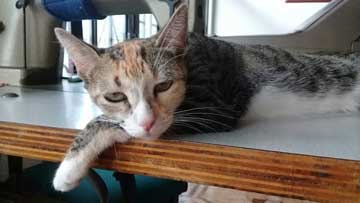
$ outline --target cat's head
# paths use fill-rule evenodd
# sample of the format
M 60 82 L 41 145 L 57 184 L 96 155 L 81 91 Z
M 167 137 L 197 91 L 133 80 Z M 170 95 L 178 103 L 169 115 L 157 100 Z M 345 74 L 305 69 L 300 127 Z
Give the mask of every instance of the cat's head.
M 187 7 L 181 4 L 162 31 L 148 39 L 129 40 L 103 50 L 93 48 L 62 29 L 56 27 L 55 32 L 57 37 L 69 54 L 70 58 L 75 62 L 79 76 L 85 81 L 85 86 L 96 105 L 100 107 L 104 114 L 114 117 L 124 121 L 124 128 L 130 136 L 148 138 L 157 138 L 169 128 L 172 123 L 175 110 L 181 103 L 184 97 L 185 92 L 186 74 L 186 69 L 184 65 L 184 57 L 186 45 L 187 27 Z

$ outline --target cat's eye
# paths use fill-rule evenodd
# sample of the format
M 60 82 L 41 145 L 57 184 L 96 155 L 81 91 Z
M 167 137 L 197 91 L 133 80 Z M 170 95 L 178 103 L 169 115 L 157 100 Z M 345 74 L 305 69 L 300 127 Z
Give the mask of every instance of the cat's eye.
M 126 95 L 120 92 L 112 92 L 114 93 L 109 93 L 104 95 L 104 98 L 108 101 L 114 103 L 122 102 L 127 100 L 127 99 Z
M 172 80 L 167 80 L 169 81 L 162 82 L 156 85 L 154 91 L 155 94 L 166 91 L 172 86 L 173 82 Z

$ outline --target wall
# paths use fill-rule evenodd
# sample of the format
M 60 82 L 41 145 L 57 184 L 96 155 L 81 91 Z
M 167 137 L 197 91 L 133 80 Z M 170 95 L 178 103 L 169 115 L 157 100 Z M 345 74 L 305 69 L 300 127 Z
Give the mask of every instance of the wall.
M 226 0 L 213 0 L 213 34 L 220 36 L 250 35 L 284 34 L 293 32 L 299 28 L 303 23 L 317 12 L 326 6 L 329 3 L 286 3 L 285 0 Z
M 360 14 L 360 1 L 356 0 L 336 0 L 333 5 L 335 7 L 328 12 L 320 16 L 318 20 L 306 29 L 302 31 L 290 34 L 280 35 L 256 36 L 241 36 L 225 37 L 221 39 L 237 43 L 258 44 L 267 44 L 286 48 L 297 49 L 314 50 L 337 51 L 349 51 L 351 42 L 357 38 L 360 34 L 360 28 L 359 24 Z

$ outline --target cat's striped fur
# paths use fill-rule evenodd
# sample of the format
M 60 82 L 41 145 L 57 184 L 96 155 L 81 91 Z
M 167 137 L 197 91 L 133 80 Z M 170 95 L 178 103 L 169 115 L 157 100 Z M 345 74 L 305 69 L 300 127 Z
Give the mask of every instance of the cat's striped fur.
M 358 111 L 360 101 L 360 57 L 359 53 L 345 54 L 328 54 L 320 53 L 314 54 L 294 52 L 263 45 L 242 45 L 229 43 L 195 34 L 190 34 L 188 38 L 189 48 L 186 56 L 188 76 L 186 97 L 179 109 L 187 109 L 203 107 L 210 107 L 191 111 L 196 116 L 218 121 L 222 123 L 206 122 L 218 130 L 230 130 L 236 125 L 238 120 L 249 120 L 266 119 L 284 116 L 292 116 L 317 113 Z M 196 125 L 201 132 L 206 132 L 210 130 L 205 126 Z

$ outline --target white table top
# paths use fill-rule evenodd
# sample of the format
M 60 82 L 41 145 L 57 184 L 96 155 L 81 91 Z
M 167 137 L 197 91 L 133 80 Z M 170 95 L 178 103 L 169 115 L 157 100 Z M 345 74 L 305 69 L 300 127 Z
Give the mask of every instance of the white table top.
M 240 126 L 237 130 L 230 132 L 218 134 L 213 134 L 182 136 L 172 136 L 173 139 L 224 145 L 236 146 L 248 148 L 275 151 L 336 158 L 355 160 L 360 160 L 360 114 L 353 114 L 349 115 L 339 114 L 330 114 L 327 115 L 307 117 L 267 121 L 260 121 L 255 123 L 251 123 Z
M 244 124 L 238 129 L 232 132 L 215 134 L 203 134 L 183 136 L 176 136 L 166 137 L 166 139 L 172 139 L 188 141 L 232 146 L 293 153 L 353 160 L 360 160 L 360 114 L 353 114 L 349 115 L 341 114 L 330 114 L 327 115 L 268 121 L 264 121 L 253 123 Z M 74 129 L 80 129 L 84 127 L 88 121 L 101 113 L 97 107 L 92 103 L 88 95 L 77 86 L 78 91 L 73 92 L 66 88 L 46 87 L 47 90 L 39 89 L 15 87 L 8 86 L 0 88 L 0 122 L 1 121 Z M 14 92 L 20 95 L 18 98 L 3 98 L 1 95 L 6 92 Z
M 33 89 L 7 86 L 0 88 L 0 116 L 0 121 L 14 122 L 19 123 L 30 124 L 53 127 L 76 129 L 82 129 L 94 117 L 101 114 L 100 110 L 92 103 L 88 94 L 80 92 L 68 92 L 51 90 Z M 12 92 L 16 93 L 20 96 L 16 98 L 5 98 L 1 96 L 4 92 Z

